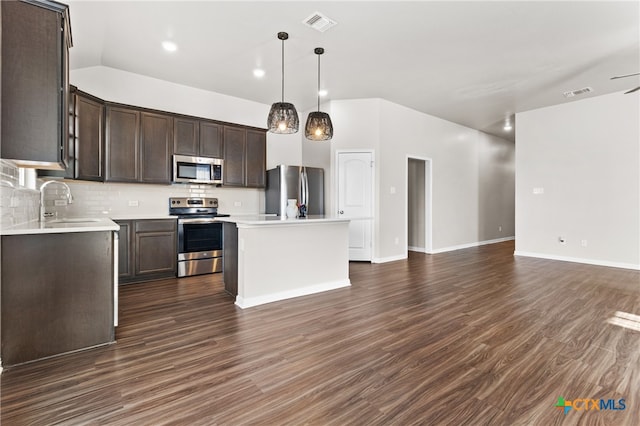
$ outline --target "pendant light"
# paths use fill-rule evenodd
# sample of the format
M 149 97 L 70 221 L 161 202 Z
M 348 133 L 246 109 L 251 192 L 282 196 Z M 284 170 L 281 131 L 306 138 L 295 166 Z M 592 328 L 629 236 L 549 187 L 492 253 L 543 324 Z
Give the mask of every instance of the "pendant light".
M 318 110 L 310 113 L 307 119 L 305 127 L 305 137 L 310 140 L 317 141 L 323 141 L 332 139 L 333 133 L 333 128 L 331 119 L 328 113 L 322 112 L 320 110 L 320 57 L 324 52 L 324 48 L 315 48 L 314 52 L 318 57 L 318 90 L 317 94 Z
M 277 35 L 278 39 L 282 41 L 282 98 L 281 102 L 277 102 L 272 104 L 268 117 L 267 126 L 270 132 L 280 134 L 287 134 L 296 133 L 299 128 L 299 120 L 297 112 L 294 105 L 291 103 L 284 102 L 284 41 L 288 39 L 288 34 L 285 32 L 279 32 Z

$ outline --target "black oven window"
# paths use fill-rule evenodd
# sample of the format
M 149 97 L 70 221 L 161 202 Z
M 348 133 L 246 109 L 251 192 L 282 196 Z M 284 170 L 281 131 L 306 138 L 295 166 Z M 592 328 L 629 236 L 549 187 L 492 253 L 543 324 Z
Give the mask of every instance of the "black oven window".
M 201 251 L 222 250 L 222 223 L 210 223 L 208 224 L 184 224 L 184 245 L 183 250 L 188 253 Z
M 190 179 L 207 180 L 211 179 L 211 166 L 207 164 L 180 163 L 179 163 L 177 164 L 178 170 L 178 178 Z

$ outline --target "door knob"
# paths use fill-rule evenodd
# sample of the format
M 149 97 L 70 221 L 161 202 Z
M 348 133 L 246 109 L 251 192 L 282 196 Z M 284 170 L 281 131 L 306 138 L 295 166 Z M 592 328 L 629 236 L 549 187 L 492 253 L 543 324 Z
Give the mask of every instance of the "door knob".
M 341 210 L 340 209 L 339 214 L 344 214 L 344 212 L 345 211 Z

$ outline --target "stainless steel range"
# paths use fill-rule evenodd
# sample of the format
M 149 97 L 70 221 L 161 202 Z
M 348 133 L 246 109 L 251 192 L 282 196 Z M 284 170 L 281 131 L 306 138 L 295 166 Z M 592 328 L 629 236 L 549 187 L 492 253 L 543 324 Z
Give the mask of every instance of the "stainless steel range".
M 222 222 L 216 221 L 216 217 L 226 217 L 230 215 L 218 213 L 218 198 L 191 197 L 193 198 L 169 198 L 169 214 L 178 217 L 178 277 L 222 272 L 223 248 L 223 231 Z

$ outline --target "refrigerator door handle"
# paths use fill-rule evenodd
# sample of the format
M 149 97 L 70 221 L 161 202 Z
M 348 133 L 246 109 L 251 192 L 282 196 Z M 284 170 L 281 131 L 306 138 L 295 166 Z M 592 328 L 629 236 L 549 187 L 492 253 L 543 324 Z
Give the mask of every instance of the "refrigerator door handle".
M 308 192 L 308 188 L 306 176 L 306 169 L 302 166 L 300 173 L 300 204 L 306 206 L 307 202 Z
M 305 167 L 304 172 L 304 184 L 305 190 L 304 205 L 308 208 L 309 188 L 308 179 L 308 175 Z
M 305 192 L 304 185 L 304 168 L 300 168 L 299 179 L 299 187 L 300 189 L 298 203 L 299 201 L 299 205 L 304 204 L 304 199 L 305 195 L 304 190 Z

